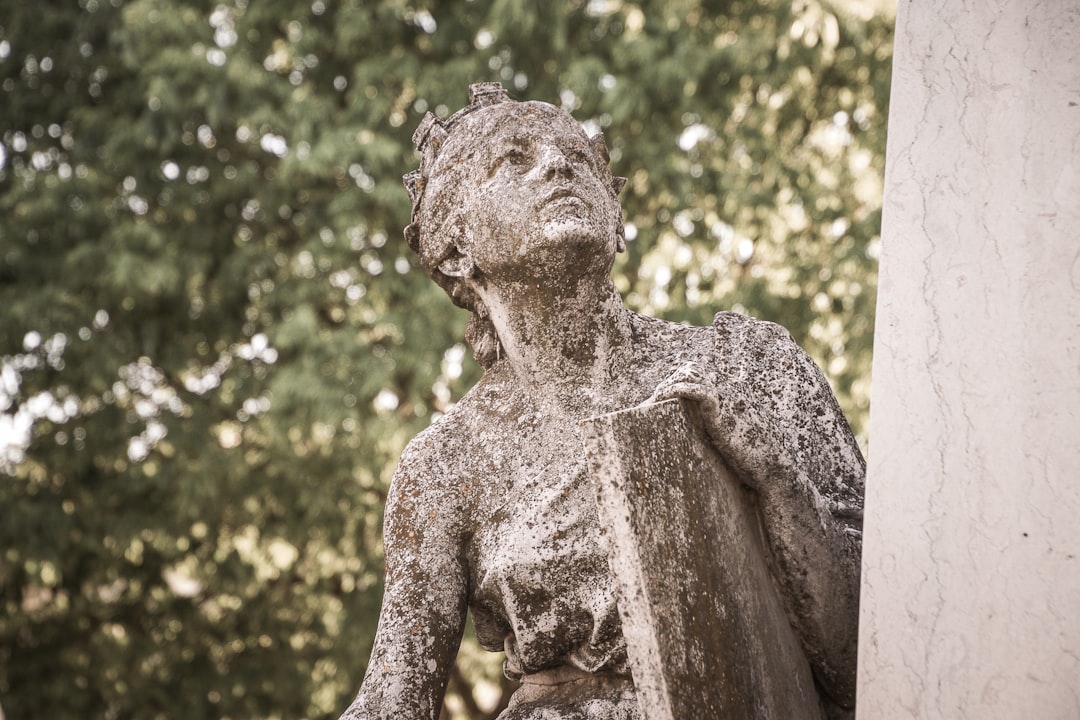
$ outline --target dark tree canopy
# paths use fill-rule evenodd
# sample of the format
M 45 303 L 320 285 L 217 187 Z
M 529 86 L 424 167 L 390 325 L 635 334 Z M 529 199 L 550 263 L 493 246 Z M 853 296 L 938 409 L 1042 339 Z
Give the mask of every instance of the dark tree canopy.
M 630 248 L 616 266 L 616 283 L 634 309 L 700 325 L 731 307 L 785 325 L 825 369 L 858 431 L 866 417 L 892 19 L 854 0 L 730 1 L 693 0 L 409 3 L 399 0 L 227 0 L 81 0 L 69 3 L 9 0 L 0 21 L 0 660 L 0 706 L 9 718 L 334 717 L 355 691 L 367 662 L 381 594 L 381 515 L 386 481 L 405 442 L 447 408 L 479 375 L 462 342 L 466 318 L 417 267 L 400 235 L 410 210 L 400 177 L 418 163 L 408 138 L 426 110 L 445 116 L 464 104 L 469 83 L 499 79 L 515 96 L 558 103 L 608 140 L 615 172 L 630 179 L 623 196 Z M 457 717 L 482 717 L 501 690 L 490 667 L 466 646 L 448 704 Z

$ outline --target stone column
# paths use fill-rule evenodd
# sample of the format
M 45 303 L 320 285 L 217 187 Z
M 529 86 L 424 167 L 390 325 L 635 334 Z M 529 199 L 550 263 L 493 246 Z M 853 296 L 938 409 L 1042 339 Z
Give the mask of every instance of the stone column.
M 1073 0 L 901 2 L 898 10 L 887 162 L 880 284 L 875 347 L 864 543 L 858 713 L 859 718 L 1080 718 L 1080 4 Z

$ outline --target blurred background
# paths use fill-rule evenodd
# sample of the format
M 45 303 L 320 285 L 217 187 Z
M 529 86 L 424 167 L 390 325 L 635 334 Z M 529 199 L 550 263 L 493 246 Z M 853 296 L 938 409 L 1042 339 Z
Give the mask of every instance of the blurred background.
M 552 101 L 607 138 L 615 172 L 630 179 L 623 196 L 629 251 L 618 259 L 614 277 L 629 307 L 674 320 L 707 325 L 716 311 L 732 309 L 784 324 L 826 371 L 865 447 L 893 13 L 890 0 L 454 0 L 224 0 L 5 0 L 0 11 L 0 707 L 7 718 L 333 718 L 347 705 L 362 679 L 376 625 L 382 582 L 381 516 L 387 482 L 404 443 L 447 409 L 480 374 L 462 340 L 466 317 L 419 271 L 400 234 L 411 209 L 399 178 L 419 163 L 408 139 L 426 110 L 445 117 L 466 103 L 469 83 L 499 79 L 516 98 Z M 467 637 L 445 701 L 447 718 L 492 718 L 509 691 L 496 655 L 481 653 Z

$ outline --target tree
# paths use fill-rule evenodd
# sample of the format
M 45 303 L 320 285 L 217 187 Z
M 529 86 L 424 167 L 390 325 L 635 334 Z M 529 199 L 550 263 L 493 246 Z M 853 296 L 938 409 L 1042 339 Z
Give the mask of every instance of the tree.
M 785 324 L 825 367 L 857 428 L 865 419 L 891 30 L 888 17 L 855 15 L 832 3 L 576 0 L 547 3 L 352 1 L 347 2 L 94 0 L 62 5 L 16 0 L 0 26 L 0 542 L 0 704 L 11 717 L 331 717 L 344 706 L 363 674 L 381 595 L 380 519 L 385 485 L 403 444 L 453 402 L 479 374 L 462 345 L 464 317 L 416 267 L 399 235 L 410 208 L 399 177 L 418 163 L 408 137 L 427 109 L 444 116 L 464 103 L 468 83 L 498 78 L 517 96 L 559 102 L 609 139 L 615 171 L 631 178 L 623 202 L 632 240 L 615 278 L 631 306 L 673 319 L 706 324 L 714 311 L 732 307 Z M 482 715 L 470 686 L 480 681 L 496 703 L 501 688 L 467 647 L 451 705 Z

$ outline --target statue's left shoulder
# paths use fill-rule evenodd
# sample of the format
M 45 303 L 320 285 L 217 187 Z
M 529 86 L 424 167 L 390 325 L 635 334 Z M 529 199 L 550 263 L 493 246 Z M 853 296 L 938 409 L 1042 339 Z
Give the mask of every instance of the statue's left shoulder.
M 715 335 L 716 349 L 723 353 L 725 360 L 733 370 L 760 371 L 765 367 L 776 368 L 788 362 L 802 362 L 810 360 L 782 325 L 733 312 L 720 312 L 715 317 L 712 325 Z
M 767 409 L 796 417 L 806 411 L 819 416 L 823 412 L 834 413 L 835 398 L 826 378 L 815 362 L 795 341 L 782 325 L 731 312 L 722 312 L 715 316 L 713 324 L 713 364 L 720 383 L 731 382 L 740 384 L 743 389 L 768 396 Z
M 730 426 L 729 431 L 741 435 L 748 446 L 766 449 L 769 458 L 759 458 L 763 465 L 784 461 L 805 474 L 838 515 L 861 511 L 865 463 L 849 425 L 824 374 L 814 361 L 781 325 L 725 311 L 714 318 L 715 343 L 711 369 L 719 401 Z

